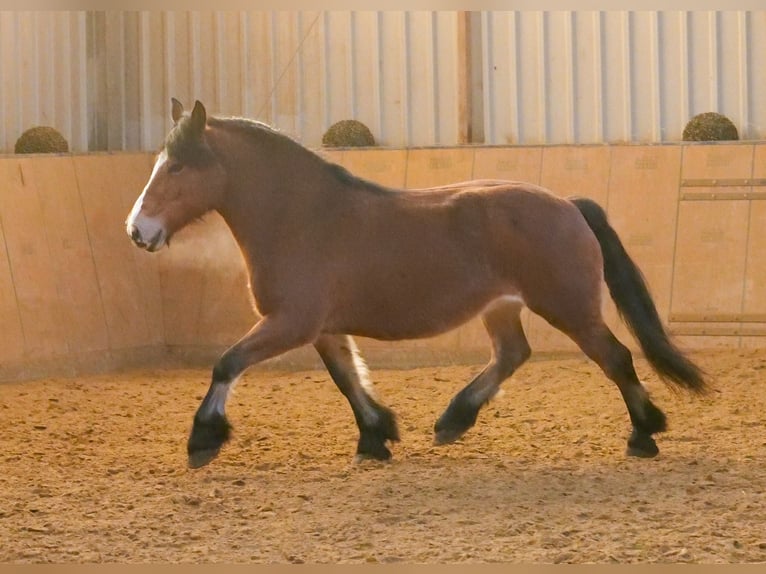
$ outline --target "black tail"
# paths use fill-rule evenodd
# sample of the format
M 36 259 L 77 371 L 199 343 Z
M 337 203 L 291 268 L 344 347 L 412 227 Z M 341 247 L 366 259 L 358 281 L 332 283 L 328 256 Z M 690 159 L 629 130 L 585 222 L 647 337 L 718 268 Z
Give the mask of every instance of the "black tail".
M 692 362 L 674 345 L 662 324 L 648 288 L 641 272 L 625 250 L 615 230 L 609 225 L 604 210 L 594 201 L 583 197 L 571 200 L 582 214 L 599 242 L 604 260 L 604 278 L 620 315 L 638 341 L 646 358 L 654 369 L 664 380 L 694 392 L 701 393 L 706 390 L 705 373 Z

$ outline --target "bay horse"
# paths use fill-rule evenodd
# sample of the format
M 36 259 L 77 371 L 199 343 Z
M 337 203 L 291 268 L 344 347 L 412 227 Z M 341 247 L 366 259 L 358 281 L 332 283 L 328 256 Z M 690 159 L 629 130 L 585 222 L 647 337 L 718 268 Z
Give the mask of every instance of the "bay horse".
M 483 371 L 454 396 L 434 426 L 435 444 L 451 444 L 475 424 L 480 409 L 531 353 L 519 316 L 524 305 L 570 337 L 621 391 L 632 425 L 626 455 L 651 458 L 660 452 L 652 435 L 666 429 L 666 418 L 637 377 L 629 349 L 619 342 L 604 322 L 601 307 L 602 280 L 653 369 L 671 386 L 701 393 L 706 387 L 706 374 L 677 348 L 664 328 L 640 270 L 629 257 L 601 207 L 587 198 L 563 199 L 534 184 L 480 179 L 422 190 L 390 189 L 355 176 L 263 123 L 243 118 L 209 117 L 199 100 L 189 114 L 178 100 L 172 99 L 172 125 L 145 186 L 126 220 L 127 233 L 136 245 L 152 253 L 162 248 L 178 230 L 212 210 L 218 211 L 229 227 L 243 255 L 259 320 L 241 339 L 223 353 L 213 367 L 210 387 L 196 412 L 187 445 L 189 467 L 196 468 L 212 462 L 231 434 L 224 408 L 232 386 L 248 367 L 302 345 L 313 344 L 335 384 L 350 403 L 359 431 L 357 458 L 390 459 L 389 443 L 400 440 L 394 413 L 375 398 L 367 369 L 352 336 L 397 340 L 435 336 L 480 315 L 492 342 L 491 357 Z

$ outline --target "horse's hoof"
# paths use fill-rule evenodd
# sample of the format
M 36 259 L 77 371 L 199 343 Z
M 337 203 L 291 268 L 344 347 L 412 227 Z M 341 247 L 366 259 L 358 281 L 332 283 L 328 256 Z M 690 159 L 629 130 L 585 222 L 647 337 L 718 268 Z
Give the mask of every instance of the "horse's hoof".
M 189 468 L 194 469 L 199 468 L 208 464 L 217 457 L 220 451 L 220 448 L 215 448 L 213 449 L 203 449 L 188 453 L 188 464 Z
M 649 451 L 629 446 L 626 450 L 626 455 L 641 458 L 654 458 L 659 453 L 659 449 L 655 449 L 654 451 Z
M 461 438 L 467 429 L 460 430 L 452 428 L 443 428 L 435 431 L 433 442 L 434 446 L 441 446 L 453 443 L 454 442 Z
M 642 458 L 653 458 L 659 453 L 659 449 L 656 444 L 655 440 L 650 436 L 645 434 L 638 434 L 634 431 L 628 441 L 628 445 L 626 451 L 626 455 Z
M 384 457 L 378 456 L 372 454 L 366 453 L 358 453 L 355 455 L 353 460 L 354 464 L 362 464 L 367 462 L 380 463 L 390 463 L 392 459 L 391 454 L 389 450 L 388 456 Z
M 373 460 L 386 461 L 392 459 L 392 453 L 383 443 L 375 441 L 368 440 L 364 437 L 360 439 L 356 455 L 354 460 Z

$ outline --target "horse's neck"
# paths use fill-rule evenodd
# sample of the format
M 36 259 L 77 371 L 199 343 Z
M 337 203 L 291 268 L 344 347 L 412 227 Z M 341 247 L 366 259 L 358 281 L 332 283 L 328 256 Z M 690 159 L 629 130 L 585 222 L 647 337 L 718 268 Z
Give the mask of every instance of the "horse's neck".
M 329 193 L 331 177 L 328 166 L 319 158 L 311 152 L 287 141 L 279 141 L 268 153 L 270 157 L 263 157 L 255 145 L 251 151 L 241 147 L 232 147 L 225 153 L 229 184 L 224 203 L 218 210 L 225 220 L 247 258 L 256 265 L 259 259 L 268 257 L 275 242 L 291 231 L 300 232 L 292 229 L 302 221 L 299 211 L 305 213 L 307 206 L 321 204 Z

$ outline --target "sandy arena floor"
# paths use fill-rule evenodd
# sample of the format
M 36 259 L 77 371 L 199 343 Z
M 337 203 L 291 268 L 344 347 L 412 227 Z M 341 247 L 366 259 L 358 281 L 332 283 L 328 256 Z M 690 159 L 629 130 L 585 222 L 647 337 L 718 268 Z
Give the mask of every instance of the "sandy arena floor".
M 699 362 L 712 374 L 716 389 L 709 398 L 697 399 L 667 391 L 639 360 L 636 367 L 668 415 L 671 429 L 659 437 L 660 456 L 653 460 L 627 459 L 623 453 L 629 428 L 625 407 L 616 389 L 590 362 L 575 358 L 529 362 L 505 386 L 505 394 L 484 409 L 477 424 L 458 444 L 432 447 L 432 425 L 452 397 L 481 366 L 372 371 L 381 400 L 398 412 L 402 441 L 394 446 L 394 462 L 353 464 L 357 433 L 349 408 L 324 371 L 286 373 L 260 370 L 248 372 L 229 401 L 228 413 L 236 434 L 214 463 L 196 472 L 186 469 L 185 444 L 192 417 L 208 385 L 208 370 L 160 371 L 0 384 L 0 562 L 247 562 L 266 563 L 663 562 L 766 562 L 766 351 L 721 351 L 696 355 Z

